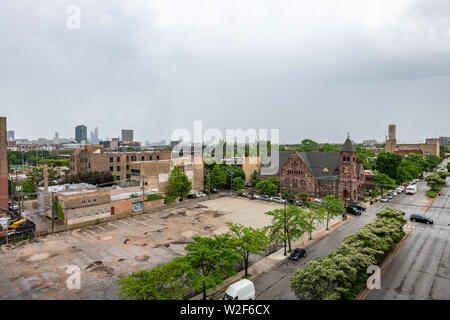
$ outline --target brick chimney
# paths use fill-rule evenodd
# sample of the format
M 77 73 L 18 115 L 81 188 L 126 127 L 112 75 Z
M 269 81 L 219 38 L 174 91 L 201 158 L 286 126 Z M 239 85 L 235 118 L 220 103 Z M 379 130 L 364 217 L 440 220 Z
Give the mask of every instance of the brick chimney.
M 7 209 L 9 208 L 8 199 L 8 172 L 7 149 L 7 126 L 6 117 L 0 117 L 0 207 Z

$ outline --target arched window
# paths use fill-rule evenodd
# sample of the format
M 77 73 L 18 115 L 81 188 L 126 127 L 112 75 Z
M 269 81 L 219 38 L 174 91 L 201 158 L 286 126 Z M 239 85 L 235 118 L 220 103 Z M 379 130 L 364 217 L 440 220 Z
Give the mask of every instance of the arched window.
M 286 178 L 285 181 L 285 185 L 288 189 L 290 186 L 290 179 Z
M 295 178 L 293 181 L 293 188 L 296 189 L 298 188 L 298 182 Z

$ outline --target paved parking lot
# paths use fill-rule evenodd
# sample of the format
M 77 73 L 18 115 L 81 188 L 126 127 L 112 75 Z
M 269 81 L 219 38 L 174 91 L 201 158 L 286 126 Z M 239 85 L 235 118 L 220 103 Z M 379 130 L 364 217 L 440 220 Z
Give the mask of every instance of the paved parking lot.
M 231 221 L 259 227 L 269 224 L 271 219 L 263 213 L 281 206 L 274 203 L 238 198 L 221 197 L 213 200 L 186 204 L 182 207 L 164 209 L 156 213 L 141 215 L 93 226 L 55 234 L 28 242 L 0 247 L 0 299 L 117 299 L 117 281 L 129 273 L 152 268 L 158 264 L 167 262 L 177 256 L 184 255 L 184 246 L 191 241 L 193 236 L 208 236 L 226 231 L 226 222 Z M 69 266 L 79 266 L 81 273 L 81 290 L 68 290 L 65 282 L 69 276 L 66 271 Z

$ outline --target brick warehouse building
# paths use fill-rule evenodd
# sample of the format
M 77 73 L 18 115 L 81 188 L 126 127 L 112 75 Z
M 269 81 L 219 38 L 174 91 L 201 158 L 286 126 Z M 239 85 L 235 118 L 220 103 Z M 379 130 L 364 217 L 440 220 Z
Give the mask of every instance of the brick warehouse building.
M 365 186 L 368 177 L 361 164 L 356 162 L 356 149 L 348 137 L 339 152 L 308 152 L 286 151 L 279 152 L 279 168 L 276 174 L 269 176 L 260 174 L 260 178 L 276 177 L 280 182 L 280 191 L 288 190 L 291 195 L 295 195 L 301 192 L 305 192 L 312 197 L 322 197 L 329 194 L 342 199 L 356 200 L 363 196 L 365 191 Z
M 118 180 L 123 180 L 127 179 L 127 174 L 130 174 L 130 166 L 132 162 L 141 161 L 150 161 L 167 160 L 171 158 L 171 151 L 155 151 L 133 152 L 105 152 L 103 145 L 87 145 L 84 149 L 75 151 L 70 158 L 70 174 L 74 174 L 97 171 L 107 171 L 114 175 L 117 175 Z

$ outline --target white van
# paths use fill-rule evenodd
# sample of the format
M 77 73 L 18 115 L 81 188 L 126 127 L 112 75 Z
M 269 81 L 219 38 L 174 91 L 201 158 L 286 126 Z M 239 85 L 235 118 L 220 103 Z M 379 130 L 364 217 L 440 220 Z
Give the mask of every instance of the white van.
M 417 186 L 415 185 L 408 185 L 405 190 L 406 190 L 406 194 L 415 194 L 417 191 Z
M 229 286 L 225 292 L 222 298 L 222 300 L 254 300 L 255 298 L 255 290 L 253 282 L 249 280 L 245 279 L 243 279 Z

